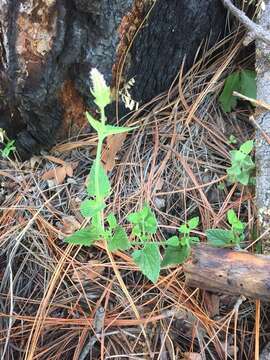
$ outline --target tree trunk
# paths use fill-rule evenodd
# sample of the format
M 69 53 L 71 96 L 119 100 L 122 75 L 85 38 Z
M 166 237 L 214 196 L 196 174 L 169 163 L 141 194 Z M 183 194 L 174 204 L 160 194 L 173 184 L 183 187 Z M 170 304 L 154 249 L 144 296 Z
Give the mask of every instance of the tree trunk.
M 270 224 L 270 145 L 262 135 L 261 131 L 257 131 L 256 138 L 256 168 L 257 172 L 256 181 L 256 199 L 259 230 L 260 234 L 266 234 L 263 239 L 263 252 L 266 254 L 270 254 L 270 236 L 269 232 Z M 256 49 L 257 90 L 257 98 L 265 103 L 270 104 L 270 89 L 269 85 L 270 71 L 270 45 L 260 40 L 257 40 Z M 270 111 L 257 113 L 257 121 L 263 131 L 268 135 L 270 134 Z M 269 31 L 270 25 L 270 2 L 265 0 L 265 10 L 263 11 L 259 20 L 259 25 L 263 27 L 266 31 Z
M 231 294 L 236 295 L 243 295 L 246 297 L 260 299 L 266 301 L 270 301 L 270 282 L 269 278 L 270 268 L 270 256 L 255 255 L 242 251 L 235 251 L 227 249 L 212 248 L 201 244 L 193 248 L 191 260 L 184 265 L 184 270 L 186 278 L 186 285 L 192 287 L 197 287 L 211 291 Z
M 129 55 L 124 65 L 122 84 L 134 77 L 136 83 L 131 92 L 132 97 L 142 105 L 160 93 L 167 90 L 178 71 L 186 54 L 186 70 L 190 67 L 200 44 L 211 32 L 210 43 L 213 44 L 224 29 L 226 13 L 218 0 L 135 0 L 0 0 L 0 126 L 8 131 L 9 136 L 16 139 L 16 146 L 22 158 L 27 158 L 42 148 L 50 148 L 60 134 L 64 135 L 72 117 L 79 126 L 84 119 L 83 113 L 86 109 L 94 106 L 89 95 L 89 71 L 96 66 L 104 75 L 108 83 L 113 87 L 118 74 L 117 70 L 121 67 L 124 53 L 129 49 Z

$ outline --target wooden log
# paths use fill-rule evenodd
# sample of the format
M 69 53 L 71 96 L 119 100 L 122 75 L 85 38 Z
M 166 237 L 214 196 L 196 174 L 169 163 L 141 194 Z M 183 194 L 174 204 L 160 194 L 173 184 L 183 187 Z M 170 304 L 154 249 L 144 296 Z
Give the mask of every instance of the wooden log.
M 270 301 L 270 256 L 260 255 L 256 255 L 243 251 L 238 251 L 221 248 L 212 248 L 203 244 L 201 244 L 193 248 L 191 258 L 184 266 L 184 270 L 186 278 L 186 285 L 190 287 L 196 287 L 215 292 L 227 293 L 235 295 L 242 295 L 246 297 L 258 299 L 265 301 Z

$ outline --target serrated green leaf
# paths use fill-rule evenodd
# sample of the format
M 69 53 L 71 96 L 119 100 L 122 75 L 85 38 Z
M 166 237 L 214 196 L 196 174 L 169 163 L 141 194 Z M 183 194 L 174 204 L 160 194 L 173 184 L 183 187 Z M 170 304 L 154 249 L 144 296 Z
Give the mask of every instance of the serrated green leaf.
M 112 229 L 115 229 L 117 226 L 117 220 L 114 214 L 110 213 L 107 217 L 107 222 L 109 223 L 109 227 Z
M 237 216 L 234 210 L 232 209 L 230 209 L 227 213 L 227 218 L 230 225 L 232 225 L 237 222 L 239 221 Z
M 191 229 L 189 230 L 192 230 L 198 227 L 199 223 L 199 217 L 195 217 L 193 218 L 187 221 L 189 222 L 187 223 L 189 228 Z
M 99 203 L 95 200 L 89 200 L 87 199 L 83 201 L 80 206 L 81 215 L 87 218 L 88 217 L 92 217 L 106 207 L 104 203 Z
M 110 89 L 107 85 L 105 81 L 104 76 L 95 68 L 94 67 L 91 71 L 91 78 L 93 86 L 91 89 L 91 93 L 95 98 L 95 102 L 100 109 L 105 108 L 111 102 L 110 93 Z
M 111 251 L 123 250 L 127 250 L 130 246 L 130 245 L 127 234 L 123 228 L 119 226 L 119 227 L 116 228 L 115 233 L 112 237 L 110 241 L 108 243 L 108 249 Z
M 253 140 L 249 140 L 245 142 L 241 145 L 239 150 L 243 153 L 247 155 L 250 154 L 254 147 L 254 142 Z
M 65 241 L 66 242 L 70 244 L 82 245 L 87 246 L 91 246 L 94 242 L 99 240 L 101 237 L 100 231 L 94 226 L 92 225 L 77 231 L 72 235 L 66 238 Z
M 150 280 L 154 283 L 156 283 L 158 279 L 160 271 L 160 265 L 161 261 L 160 256 L 159 249 L 158 245 L 154 243 L 149 243 L 151 244 L 146 244 L 142 250 L 135 250 L 132 255 L 134 261 L 138 266 L 143 274 Z
M 103 134 L 104 129 L 104 125 L 99 121 L 93 118 L 91 114 L 88 112 L 86 112 L 86 116 L 88 121 L 90 124 L 98 133 Z
M 93 163 L 87 182 L 87 192 L 89 196 L 97 196 L 99 191 L 99 195 L 104 198 L 110 195 L 111 188 L 109 180 L 101 163 L 98 168 L 98 188 L 96 188 L 96 181 L 95 177 L 96 169 L 96 159 Z
M 165 253 L 163 259 L 161 263 L 161 266 L 164 267 L 171 265 L 176 265 L 181 264 L 189 257 L 190 253 L 191 250 L 189 246 L 182 246 L 176 247 L 168 246 L 165 251 Z
M 253 99 L 256 99 L 257 95 L 256 82 L 256 75 L 255 71 L 249 70 L 242 70 L 240 74 L 240 93 L 245 96 L 249 97 Z
M 237 101 L 237 99 L 233 94 L 234 91 L 240 92 L 241 85 L 240 84 L 240 72 L 238 71 L 228 76 L 225 82 L 223 90 L 220 96 L 219 97 L 219 101 L 221 105 L 224 112 L 229 112 L 236 107 Z
M 121 127 L 109 125 L 105 125 L 103 131 L 104 136 L 108 136 L 118 134 L 127 132 L 132 131 L 138 127 Z
M 233 243 L 234 241 L 234 237 L 231 231 L 230 230 L 216 229 L 210 229 L 206 231 L 206 234 L 208 242 L 211 246 L 218 247 L 223 247 L 228 246 L 228 245 Z
M 175 247 L 178 246 L 179 246 L 179 238 L 177 236 L 174 236 L 170 237 L 170 238 L 166 240 L 166 245 Z

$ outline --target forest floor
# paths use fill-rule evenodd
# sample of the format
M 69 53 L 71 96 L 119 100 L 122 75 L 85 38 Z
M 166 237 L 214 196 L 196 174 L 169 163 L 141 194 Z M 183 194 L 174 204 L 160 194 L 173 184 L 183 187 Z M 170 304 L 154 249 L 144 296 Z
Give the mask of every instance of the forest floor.
M 260 304 L 260 329 L 254 325 L 259 315 L 255 300 L 246 300 L 238 307 L 238 297 L 187 288 L 181 265 L 162 270 L 158 283 L 152 284 L 138 270 L 129 253 L 120 251 L 113 254 L 113 265 L 110 260 L 103 243 L 99 242 L 90 248 L 67 245 L 63 239 L 85 224 L 78 207 L 85 196 L 85 181 L 95 154 L 97 139 L 84 129 L 80 135 L 56 146 L 51 152 L 22 163 L 0 159 L 0 245 L 0 349 L 1 360 L 40 359 L 44 360 L 129 359 L 184 359 L 189 360 L 254 359 L 255 342 L 259 340 L 262 348 L 270 337 L 267 305 Z M 130 135 L 112 137 L 103 151 L 103 159 L 113 185 L 113 193 L 108 202 L 108 211 L 113 211 L 126 227 L 126 215 L 139 209 L 146 199 L 158 218 L 159 227 L 158 240 L 175 233 L 180 224 L 195 215 L 200 216 L 200 229 L 196 234 L 205 242 L 205 230 L 214 227 L 226 227 L 226 212 L 233 208 L 252 230 L 254 222 L 254 189 L 226 183 L 226 169 L 230 164 L 228 152 L 254 136 L 254 130 L 248 119 L 253 108 L 243 102 L 231 114 L 225 114 L 217 101 L 226 77 L 236 69 L 254 67 L 254 57 L 241 47 L 241 40 L 237 34 L 206 56 L 180 81 L 175 83 L 167 94 L 153 101 L 154 109 L 147 115 L 134 114 L 128 121 L 141 126 Z M 130 297 L 119 283 L 114 271 L 115 267 L 119 270 Z M 230 134 L 236 139 L 236 145 L 229 142 Z M 251 234 L 247 234 L 246 244 L 253 241 Z

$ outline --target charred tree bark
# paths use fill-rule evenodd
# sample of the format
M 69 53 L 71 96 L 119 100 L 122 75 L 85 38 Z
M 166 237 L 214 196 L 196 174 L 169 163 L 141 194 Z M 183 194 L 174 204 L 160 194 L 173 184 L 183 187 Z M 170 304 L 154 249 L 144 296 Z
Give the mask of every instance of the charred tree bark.
M 190 261 L 184 265 L 184 270 L 186 278 L 186 282 L 187 286 L 199 288 L 215 292 L 227 293 L 235 295 L 243 295 L 246 297 L 260 299 L 266 301 L 270 301 L 270 280 L 269 276 L 270 270 L 270 256 L 259 255 L 255 255 L 242 251 L 235 251 L 227 249 L 212 248 L 201 244 L 193 248 L 192 253 L 192 257 Z
M 157 0 L 153 2 L 149 0 L 0 0 L 0 127 L 9 131 L 9 136 L 16 139 L 16 146 L 22 158 L 28 158 L 42 148 L 50 148 L 60 133 L 65 131 L 67 117 L 75 117 L 75 121 L 80 121 L 86 108 L 93 105 L 89 96 L 89 71 L 96 66 L 104 75 L 113 88 L 115 69 L 119 68 L 121 56 L 127 49 L 135 33 L 152 5 L 153 9 L 134 40 L 127 62 L 124 67 L 122 84 L 134 77 L 136 82 L 131 95 L 142 104 L 169 88 L 172 81 L 177 74 L 186 54 L 186 70 L 190 67 L 200 43 L 211 34 L 209 43 L 213 44 L 224 29 L 226 13 L 219 0 Z

